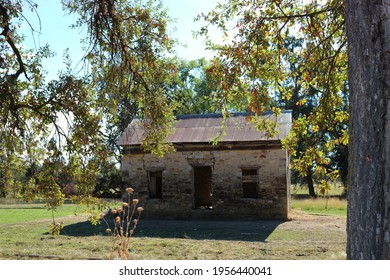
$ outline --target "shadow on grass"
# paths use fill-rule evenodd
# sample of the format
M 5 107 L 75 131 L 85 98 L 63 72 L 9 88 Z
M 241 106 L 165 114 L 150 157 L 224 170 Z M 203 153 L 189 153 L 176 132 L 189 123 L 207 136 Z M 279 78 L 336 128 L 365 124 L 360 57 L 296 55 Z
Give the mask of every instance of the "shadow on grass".
M 155 220 L 145 219 L 140 221 L 134 234 L 134 237 L 165 238 L 177 238 L 201 240 L 209 239 L 214 240 L 228 240 L 241 241 L 266 242 L 267 237 L 281 224 L 285 221 L 194 221 L 172 220 Z M 106 235 L 105 231 L 107 227 L 104 222 L 94 227 L 90 222 L 86 221 L 65 226 L 61 233 L 62 235 L 75 236 L 83 236 Z
M 92 236 L 101 235 L 105 234 L 105 230 L 106 228 L 107 227 L 102 224 L 94 225 L 92 225 L 90 221 L 82 221 L 84 222 L 79 222 L 64 226 L 60 233 L 61 235 L 70 236 L 80 237 L 85 236 Z

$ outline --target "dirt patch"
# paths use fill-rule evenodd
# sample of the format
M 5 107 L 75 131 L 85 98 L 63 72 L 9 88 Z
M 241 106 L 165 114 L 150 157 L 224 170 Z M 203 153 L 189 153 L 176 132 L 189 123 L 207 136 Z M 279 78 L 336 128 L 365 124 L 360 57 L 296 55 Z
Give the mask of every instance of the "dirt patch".
M 319 228 L 328 229 L 335 228 L 341 231 L 346 231 L 346 219 L 342 217 L 330 215 L 325 215 L 309 214 L 301 211 L 295 210 L 291 210 L 289 216 L 289 222 L 283 224 L 283 227 L 290 228 L 312 229 Z

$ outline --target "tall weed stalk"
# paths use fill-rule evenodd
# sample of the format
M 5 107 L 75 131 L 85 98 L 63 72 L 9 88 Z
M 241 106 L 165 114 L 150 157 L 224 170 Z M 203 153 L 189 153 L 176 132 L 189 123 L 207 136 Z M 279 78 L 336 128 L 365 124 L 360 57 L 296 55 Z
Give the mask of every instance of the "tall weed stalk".
M 139 222 L 143 208 L 138 206 L 139 200 L 132 197 L 134 191 L 131 187 L 126 189 L 127 198 L 127 202 L 123 202 L 122 206 L 119 206 L 115 209 L 111 209 L 108 215 L 112 218 L 113 222 L 113 226 L 111 226 L 103 216 L 103 219 L 107 226 L 106 233 L 110 239 L 111 245 L 110 254 L 109 258 L 113 259 L 116 253 L 118 259 L 129 259 L 129 252 L 130 240 L 133 235 L 136 228 Z

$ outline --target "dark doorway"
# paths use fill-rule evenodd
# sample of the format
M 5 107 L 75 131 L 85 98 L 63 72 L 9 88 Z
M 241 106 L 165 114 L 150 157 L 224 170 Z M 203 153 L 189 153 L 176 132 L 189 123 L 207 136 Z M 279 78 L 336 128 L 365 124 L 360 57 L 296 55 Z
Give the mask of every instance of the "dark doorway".
M 149 190 L 150 198 L 153 199 L 162 199 L 162 171 L 158 171 L 156 172 L 149 172 Z
M 211 209 L 212 205 L 211 199 L 212 197 L 212 191 L 211 187 L 212 177 L 212 171 L 211 166 L 193 166 L 194 176 L 194 205 L 196 209 Z

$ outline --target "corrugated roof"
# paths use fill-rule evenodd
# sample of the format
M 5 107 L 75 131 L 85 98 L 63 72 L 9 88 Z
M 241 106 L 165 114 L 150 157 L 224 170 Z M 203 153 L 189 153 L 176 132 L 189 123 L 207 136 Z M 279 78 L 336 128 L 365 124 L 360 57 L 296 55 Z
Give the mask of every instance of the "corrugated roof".
M 167 137 L 167 141 L 173 143 L 206 143 L 210 142 L 212 138 L 219 135 L 222 131 L 221 126 L 224 120 L 221 114 L 206 114 L 204 115 L 187 115 L 177 116 L 177 121 L 175 125 L 175 131 Z M 247 114 L 243 113 L 234 114 L 225 120 L 226 130 L 220 141 L 223 142 L 247 142 L 267 140 L 274 140 L 285 139 L 291 128 L 292 118 L 291 111 L 284 111 L 276 120 L 275 116 L 271 114 L 267 114 L 262 117 L 277 121 L 279 134 L 274 137 L 268 137 L 264 131 L 259 131 L 251 124 L 246 119 Z M 142 121 L 135 119 L 130 124 L 120 138 L 118 144 L 122 146 L 133 145 L 140 145 L 144 135 L 144 130 Z

